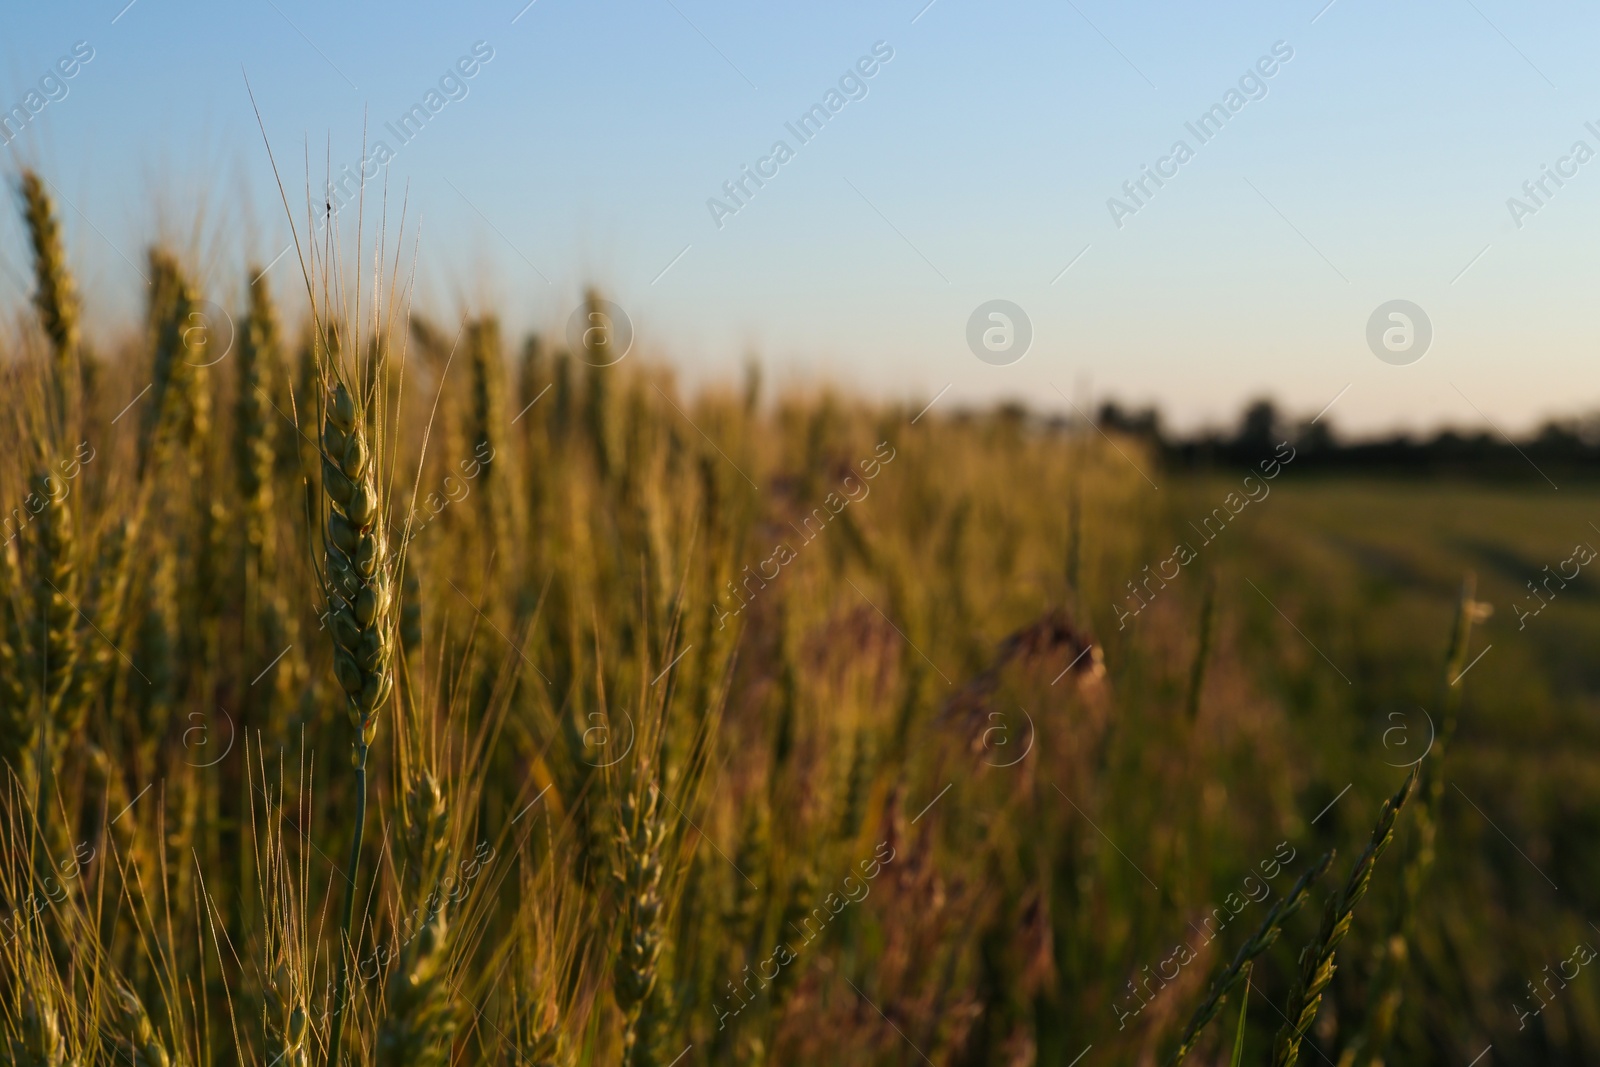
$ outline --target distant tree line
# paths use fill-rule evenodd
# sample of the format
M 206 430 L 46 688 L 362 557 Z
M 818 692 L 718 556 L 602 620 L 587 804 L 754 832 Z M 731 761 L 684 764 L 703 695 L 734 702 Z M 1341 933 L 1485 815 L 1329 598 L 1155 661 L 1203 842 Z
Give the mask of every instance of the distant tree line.
M 1512 479 L 1541 478 L 1534 468 L 1557 482 L 1561 477 L 1600 475 L 1600 416 L 1549 420 L 1531 435 L 1513 441 L 1490 429 L 1466 432 L 1446 428 L 1428 437 L 1403 433 L 1357 440 L 1340 439 L 1329 419 L 1289 419 L 1270 399 L 1258 399 L 1247 404 L 1233 430 L 1209 430 L 1182 438 L 1164 431 L 1159 411 L 1152 407 L 1132 411 L 1113 400 L 1100 405 L 1096 420 L 1101 429 L 1144 438 L 1159 450 L 1168 464 L 1179 468 L 1247 467 L 1269 453 L 1277 443 L 1288 439 L 1297 450 L 1296 470 L 1424 476 L 1445 475 Z

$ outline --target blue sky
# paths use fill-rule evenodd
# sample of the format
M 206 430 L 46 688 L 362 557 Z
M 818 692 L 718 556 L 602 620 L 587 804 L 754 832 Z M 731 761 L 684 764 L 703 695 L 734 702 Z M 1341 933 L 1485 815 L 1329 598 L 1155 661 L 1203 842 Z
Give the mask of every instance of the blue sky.
M 494 306 L 513 328 L 559 332 L 586 282 L 598 282 L 634 319 L 641 357 L 670 360 L 690 385 L 731 376 L 755 352 L 776 380 L 819 376 L 886 396 L 981 401 L 1007 396 L 1066 411 L 1065 397 L 1157 402 L 1178 426 L 1231 420 L 1245 398 L 1266 392 L 1305 415 L 1340 397 L 1329 417 L 1352 431 L 1492 422 L 1513 433 L 1548 415 L 1600 407 L 1591 369 L 1596 348 L 1600 159 L 1586 162 L 1517 226 L 1506 202 L 1581 139 L 1600 152 L 1600 95 L 1590 54 L 1600 14 L 1576 3 L 1440 0 L 1397 7 L 1359 0 L 1204 5 L 880 0 L 735 5 L 701 0 L 515 0 L 438 5 L 245 0 L 230 5 L 119 0 L 39 5 L 8 13 L 0 50 L 0 109 L 19 104 L 82 41 L 94 51 L 2 152 L 4 169 L 38 165 L 65 198 L 67 235 L 97 323 L 107 335 L 139 309 L 143 248 L 157 234 L 181 244 L 208 270 L 212 298 L 237 303 L 244 258 L 271 259 L 289 233 L 245 83 L 247 77 L 301 220 L 306 176 L 361 163 L 364 128 L 395 151 L 366 191 L 408 197 L 407 229 L 420 226 L 418 305 L 441 317 Z M 1363 339 L 1372 310 L 1397 297 L 1423 307 L 1436 335 L 1426 358 L 1405 367 L 1380 362 Z M 1019 304 L 1034 327 L 1028 355 L 1007 367 L 977 360 L 964 339 L 972 310 L 996 297 Z M 810 142 L 786 130 L 880 42 L 894 53 Z M 1185 130 L 1280 43 L 1294 52 L 1209 142 Z M 493 52 L 410 140 L 402 146 L 386 131 L 480 43 Z M 706 203 L 782 138 L 794 154 L 720 229 Z M 1194 155 L 1118 227 L 1106 202 L 1182 138 Z M 15 306 L 25 294 L 26 257 L 15 218 L 0 223 L 0 299 Z M 268 274 L 286 295 L 298 284 L 292 255 Z

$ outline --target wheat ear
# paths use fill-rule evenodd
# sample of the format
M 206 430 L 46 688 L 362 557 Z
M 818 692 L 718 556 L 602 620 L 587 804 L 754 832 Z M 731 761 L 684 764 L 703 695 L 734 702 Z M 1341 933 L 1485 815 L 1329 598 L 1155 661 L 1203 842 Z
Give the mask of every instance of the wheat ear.
M 20 587 L 20 567 L 14 535 L 0 545 L 0 587 L 7 591 L 7 595 L 0 599 L 0 762 L 10 765 L 22 782 L 32 781 L 34 743 L 31 734 L 35 719 L 31 697 L 26 682 L 27 673 L 23 665 L 26 654 L 26 638 L 13 607 L 10 592 Z
M 21 1009 L 20 1025 L 9 1043 L 9 1062 L 30 1067 L 67 1067 L 77 1061 L 70 1056 L 53 998 L 47 988 L 29 986 L 20 991 Z
M 139 463 L 140 474 L 165 462 L 174 439 L 180 439 L 188 448 L 192 475 L 198 445 L 209 432 L 209 395 L 203 387 L 205 331 L 193 327 L 198 297 L 175 257 L 162 249 L 152 249 L 149 255 L 151 286 L 148 315 L 154 346 L 152 397 L 145 411 Z
M 407 939 L 386 983 L 385 1016 L 378 1030 L 375 1061 L 381 1067 L 442 1067 L 450 1062 L 451 1044 L 457 1025 L 448 980 L 450 933 L 449 899 L 443 894 L 440 879 L 449 854 L 449 810 L 446 794 L 434 774 L 413 764 L 408 777 L 398 850 L 403 864 L 403 900 L 421 913 L 418 928 L 402 932 Z
M 53 388 L 58 420 L 64 421 L 73 395 L 80 333 L 80 315 L 77 291 L 67 266 L 60 228 L 51 199 L 43 181 L 35 171 L 25 170 L 21 177 L 21 191 L 24 203 L 24 214 L 33 249 L 35 278 L 37 287 L 34 299 L 44 330 L 50 341 L 54 360 Z
M 1415 844 L 1402 869 L 1400 906 L 1389 935 L 1378 948 L 1378 965 L 1369 986 L 1366 1009 L 1361 1029 L 1341 1054 L 1340 1063 L 1362 1067 L 1381 1063 L 1394 1031 L 1409 963 L 1408 946 L 1415 936 L 1415 924 L 1433 861 L 1438 809 L 1442 800 L 1443 781 L 1438 772 L 1453 738 L 1462 698 L 1461 676 L 1468 660 L 1473 625 L 1488 619 L 1492 607 L 1476 599 L 1476 577 L 1470 571 L 1464 576 L 1439 684 L 1440 721 L 1433 744 L 1418 767 L 1418 798 L 1413 815 Z
M 1285 1025 L 1277 1034 L 1274 1044 L 1273 1067 L 1291 1067 L 1298 1062 L 1300 1046 L 1316 1017 L 1322 996 L 1335 972 L 1334 956 L 1351 925 L 1354 907 L 1367 893 L 1375 862 L 1392 841 L 1395 822 L 1417 779 L 1417 772 L 1414 768 L 1396 793 L 1386 800 L 1365 850 L 1357 857 L 1343 887 L 1328 898 L 1316 939 L 1302 950 L 1299 960 L 1300 972 L 1286 1002 Z
M 328 507 L 324 535 L 324 581 L 334 643 L 334 673 L 347 698 L 347 712 L 357 732 L 353 756 L 357 779 L 357 804 L 348 869 L 354 875 L 358 869 L 367 805 L 366 779 L 368 750 L 376 734 L 377 715 L 392 689 L 394 628 L 390 565 L 375 474 L 378 465 L 367 441 L 367 419 L 343 382 L 336 381 L 324 404 L 322 481 Z M 339 1067 L 349 976 L 349 942 L 356 896 L 353 876 L 342 913 L 340 960 L 329 1046 L 329 1064 Z
M 1266 951 L 1280 936 L 1283 923 L 1301 907 L 1312 884 L 1323 875 L 1331 864 L 1334 854 L 1330 851 L 1300 877 L 1286 895 L 1276 902 L 1262 922 L 1229 963 L 1211 981 L 1206 998 L 1191 1017 L 1175 1050 L 1166 1062 L 1166 1067 L 1177 1067 L 1194 1047 L 1204 1029 L 1219 1012 L 1226 998 L 1242 980 L 1245 966 Z
M 276 315 L 265 280 L 259 277 L 249 286 L 249 306 L 239 346 L 238 363 L 238 389 L 235 408 L 235 458 L 246 543 L 259 571 L 265 571 L 263 556 L 271 549 L 266 529 L 273 504 L 273 473 L 275 458 L 270 394 L 271 374 L 281 363 L 279 333 Z M 252 269 L 252 277 L 261 273 Z
M 114 1010 L 118 1030 L 115 1047 L 118 1058 L 131 1059 L 135 1067 L 169 1067 L 174 1061 L 156 1032 L 142 1001 L 134 991 L 119 980 L 114 980 Z
M 307 1029 L 306 1013 L 294 992 L 287 970 L 280 964 L 270 982 L 265 983 L 263 990 L 266 1050 L 270 1063 L 284 1067 L 307 1067 L 309 1061 L 306 1037 Z
M 617 836 L 618 866 L 614 874 L 623 909 L 621 944 L 614 966 L 614 995 L 625 1018 L 623 1063 L 629 1067 L 649 1067 L 654 1061 L 650 1020 L 644 1019 L 644 1009 L 657 983 L 663 939 L 662 853 L 665 831 L 659 788 L 647 764 L 640 767 L 636 785 L 621 798 Z

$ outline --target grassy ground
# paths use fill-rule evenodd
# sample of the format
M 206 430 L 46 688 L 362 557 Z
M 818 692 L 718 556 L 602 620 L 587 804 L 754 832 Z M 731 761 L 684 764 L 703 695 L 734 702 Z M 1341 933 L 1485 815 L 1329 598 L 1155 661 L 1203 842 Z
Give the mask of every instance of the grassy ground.
M 1350 799 L 1381 794 L 1398 764 L 1419 756 L 1453 689 L 1463 697 L 1459 731 L 1440 765 L 1444 787 L 1435 872 L 1429 877 L 1411 962 L 1416 976 L 1400 1013 L 1401 1062 L 1466 1062 L 1493 1042 L 1495 1063 L 1587 1063 L 1600 1047 L 1600 987 L 1585 968 L 1572 977 L 1575 946 L 1596 944 L 1595 831 L 1600 828 L 1600 723 L 1594 650 L 1600 637 L 1600 584 L 1573 552 L 1578 545 L 1600 546 L 1600 491 L 1578 482 L 1554 491 L 1530 470 L 1527 489 L 1399 481 L 1294 480 L 1291 468 L 1216 541 L 1219 631 L 1258 693 L 1277 703 L 1290 726 L 1299 808 L 1313 814 L 1350 782 L 1355 786 L 1317 825 L 1322 839 L 1359 827 L 1366 815 Z M 1470 572 L 1494 614 L 1478 626 L 1465 676 L 1441 693 L 1440 674 L 1462 577 Z M 1339 1016 L 1364 1010 L 1364 982 L 1379 965 L 1360 956 L 1337 981 Z M 1211 479 L 1183 487 L 1176 525 L 1205 510 L 1235 483 Z M 1576 571 L 1540 590 L 1549 603 L 1536 615 L 1520 616 L 1541 604 L 1526 583 Z M 1382 937 L 1376 920 L 1356 933 L 1369 947 Z

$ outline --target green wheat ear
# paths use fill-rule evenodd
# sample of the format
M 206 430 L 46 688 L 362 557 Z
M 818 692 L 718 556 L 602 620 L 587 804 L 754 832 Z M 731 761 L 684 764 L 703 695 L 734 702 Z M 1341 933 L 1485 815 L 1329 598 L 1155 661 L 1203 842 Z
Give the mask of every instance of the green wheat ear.
M 357 733 L 352 760 L 356 773 L 357 801 L 348 867 L 352 874 L 358 873 L 367 807 L 367 754 L 376 734 L 377 716 L 393 687 L 395 619 L 391 561 L 381 516 L 383 510 L 376 479 L 379 464 L 368 439 L 370 421 L 337 372 L 337 334 L 327 330 L 326 369 L 334 384 L 323 395 L 322 481 L 327 507 L 323 535 L 325 592 L 334 644 L 334 674 L 346 697 L 347 712 Z M 351 1006 L 348 996 L 351 935 L 356 897 L 356 881 L 351 878 L 342 915 L 339 965 L 335 996 L 336 1011 L 330 1030 L 328 1062 L 340 1067 L 345 1016 Z
M 67 267 L 61 232 L 52 201 L 42 179 L 33 170 L 24 170 L 21 179 L 21 192 L 24 203 L 24 214 L 33 249 L 35 278 L 37 287 L 34 299 L 45 332 L 50 341 L 54 360 L 54 388 L 58 418 L 64 418 L 72 395 L 80 333 L 80 310 L 76 287 Z
M 137 1067 L 169 1067 L 174 1061 L 155 1030 L 143 1003 L 134 991 L 118 981 L 114 991 L 115 1001 L 114 1010 L 118 1034 L 116 1044 L 125 1059 L 130 1049 Z
M 659 787 L 647 765 L 641 768 L 638 780 L 622 797 L 615 840 L 618 866 L 613 874 L 622 908 L 621 945 L 613 967 L 614 996 L 625 1017 L 623 1063 L 628 1067 L 651 1067 L 657 1063 L 656 1030 L 661 1020 L 650 1010 L 659 977 L 665 920 L 661 884 L 664 868 L 662 853 L 666 832 Z
M 1211 982 L 1206 998 L 1197 1008 L 1187 1024 L 1176 1049 L 1166 1062 L 1166 1067 L 1177 1067 L 1193 1049 L 1204 1029 L 1219 1012 L 1225 999 L 1244 978 L 1245 967 L 1274 944 L 1281 933 L 1284 922 L 1301 907 L 1313 883 L 1325 873 L 1333 860 L 1333 853 L 1329 852 L 1299 878 L 1287 894 L 1275 904 L 1249 939 L 1240 948 L 1231 962 L 1221 969 Z
M 356 758 L 362 766 L 376 731 L 377 715 L 393 686 L 393 630 L 390 564 L 385 534 L 379 521 L 381 508 L 374 474 L 376 466 L 361 411 L 343 382 L 336 383 L 325 407 L 322 466 L 323 484 L 329 507 L 325 529 L 325 585 L 335 646 L 334 674 L 347 696 L 350 720 L 358 732 Z
M 270 394 L 272 373 L 282 364 L 277 316 L 267 286 L 258 269 L 250 269 L 256 280 L 249 286 L 249 307 L 238 347 L 238 387 L 234 421 L 236 474 L 244 521 L 245 540 L 250 552 L 259 559 L 271 550 L 266 531 L 273 508 L 274 428 Z
M 1367 892 L 1376 861 L 1392 841 L 1395 821 L 1418 779 L 1418 770 L 1414 768 L 1394 795 L 1386 800 L 1366 848 L 1354 863 L 1344 886 L 1327 900 L 1317 938 L 1302 950 L 1299 959 L 1299 975 L 1286 1003 L 1285 1024 L 1275 1037 L 1273 1067 L 1294 1067 L 1298 1060 L 1301 1043 L 1316 1017 L 1323 995 L 1335 972 L 1334 958 L 1337 949 L 1349 931 L 1355 906 Z

